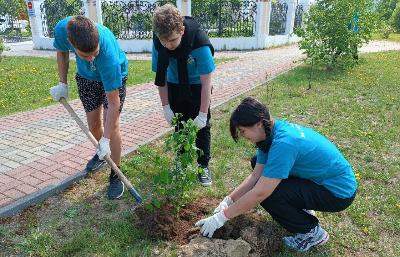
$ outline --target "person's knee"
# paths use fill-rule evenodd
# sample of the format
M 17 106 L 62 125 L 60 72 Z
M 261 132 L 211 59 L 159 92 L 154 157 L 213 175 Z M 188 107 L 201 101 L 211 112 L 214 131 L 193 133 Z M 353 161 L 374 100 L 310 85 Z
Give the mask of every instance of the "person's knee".
M 290 183 L 286 183 L 289 181 L 287 180 L 282 180 L 279 184 L 274 190 L 271 195 L 262 202 L 260 204 L 265 210 L 269 211 L 275 208 L 276 210 L 277 206 L 279 206 L 286 203 L 286 197 L 285 197 L 287 194 L 291 189 Z
M 92 120 L 88 120 L 88 124 L 89 130 L 93 133 L 95 133 L 101 131 L 102 127 L 101 121 L 100 119 L 96 120 L 98 119 L 90 119 Z
M 275 197 L 271 195 L 270 196 L 261 202 L 260 204 L 266 211 L 270 213 L 273 210 L 278 206 L 278 199 Z

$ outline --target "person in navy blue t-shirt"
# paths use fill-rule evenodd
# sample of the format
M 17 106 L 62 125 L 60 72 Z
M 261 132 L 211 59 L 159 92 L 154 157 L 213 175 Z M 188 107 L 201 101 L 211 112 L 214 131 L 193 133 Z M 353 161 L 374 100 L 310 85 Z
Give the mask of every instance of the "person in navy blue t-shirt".
M 266 106 L 252 98 L 248 97 L 241 102 L 231 115 L 230 124 L 231 135 L 236 142 L 240 135 L 258 147 L 256 156 L 252 162 L 253 172 L 231 193 L 224 199 L 214 211 L 214 216 L 198 221 L 195 226 L 201 226 L 201 234 L 211 237 L 216 229 L 224 225 L 226 221 L 244 213 L 259 204 L 271 215 L 273 219 L 294 235 L 283 238 L 285 245 L 300 251 L 307 251 L 310 247 L 326 243 L 330 236 L 320 225 L 314 211 L 329 212 L 339 212 L 349 207 L 355 198 L 357 185 L 352 167 L 335 145 L 322 135 L 312 129 L 282 120 L 276 120 L 271 117 Z
M 211 116 L 210 111 L 211 87 L 211 74 L 215 69 L 215 65 L 213 57 L 214 49 L 207 35 L 200 28 L 199 24 L 192 17 L 182 17 L 178 9 L 170 3 L 156 9 L 153 18 L 153 27 L 154 33 L 152 53 L 152 69 L 156 74 L 155 83 L 158 87 L 165 118 L 170 125 L 173 117 L 177 112 L 182 114 L 180 121 L 185 121 L 192 119 L 199 129 L 196 140 L 196 145 L 200 150 L 197 162 L 204 172 L 198 174 L 199 182 L 204 186 L 210 186 L 212 183 L 212 177 L 208 165 L 210 158 L 210 144 L 211 136 L 210 129 L 211 125 L 210 122 Z M 175 129 L 179 129 L 179 122 Z
M 77 71 L 75 78 L 77 83 L 79 96 L 85 110 L 88 124 L 90 131 L 99 142 L 99 146 L 96 153 L 86 166 L 87 171 L 92 171 L 100 168 L 104 163 L 104 157 L 108 154 L 118 167 L 121 160 L 121 140 L 119 120 L 126 94 L 126 84 L 128 72 L 128 62 L 125 53 L 121 50 L 115 37 L 109 29 L 93 22 L 88 18 L 79 15 L 65 18 L 58 22 L 54 30 L 54 46 L 57 50 L 57 59 L 59 78 L 59 84 L 49 89 L 54 101 L 59 101 L 62 97 L 68 99 L 68 88 L 67 77 L 69 65 L 69 51 L 74 52 L 76 57 Z M 113 170 L 111 170 L 108 194 L 109 200 L 121 197 L 125 187 Z M 102 123 L 102 112 L 104 123 L 104 130 Z

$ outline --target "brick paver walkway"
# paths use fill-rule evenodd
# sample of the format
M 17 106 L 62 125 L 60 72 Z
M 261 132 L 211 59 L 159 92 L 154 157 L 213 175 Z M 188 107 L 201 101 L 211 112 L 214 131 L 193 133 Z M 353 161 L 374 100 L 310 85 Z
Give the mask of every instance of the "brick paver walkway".
M 0 119 L 0 215 L 9 215 L 12 210 L 17 210 L 38 199 L 42 199 L 72 183 L 72 178 L 81 179 L 87 161 L 94 153 L 94 148 L 91 143 L 69 115 L 59 103 L 52 106 L 9 116 Z M 238 57 L 238 59 L 218 66 L 213 76 L 213 84 L 212 107 L 217 106 L 265 82 L 266 77 L 271 78 L 284 72 L 296 65 L 294 61 L 301 59 L 302 55 L 295 45 L 267 50 L 240 52 L 229 52 L 217 53 L 217 57 Z M 153 83 L 150 83 L 127 89 L 127 96 L 121 118 L 121 129 L 123 141 L 123 155 L 131 152 L 141 145 L 151 141 L 169 130 L 168 126 L 163 116 L 157 90 Z M 85 120 L 83 109 L 79 100 L 69 102 L 81 118 Z M 382 44 L 366 51 L 375 51 L 383 48 L 389 50 L 400 49 L 400 44 L 388 45 Z M 143 59 L 149 58 L 144 55 Z

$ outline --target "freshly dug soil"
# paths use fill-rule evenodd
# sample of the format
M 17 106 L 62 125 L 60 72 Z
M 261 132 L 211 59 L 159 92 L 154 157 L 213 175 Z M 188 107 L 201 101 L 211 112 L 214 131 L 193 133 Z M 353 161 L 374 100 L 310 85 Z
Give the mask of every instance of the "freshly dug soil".
M 178 243 L 182 245 L 187 243 L 195 236 L 199 234 L 199 229 L 194 225 L 197 221 L 206 217 L 213 211 L 214 206 L 218 205 L 219 201 L 215 199 L 201 199 L 182 207 L 177 215 L 174 214 L 172 205 L 166 205 L 152 212 L 149 211 L 141 207 L 136 210 L 136 214 L 138 217 L 138 226 L 143 227 L 148 236 L 155 239 L 161 239 Z
M 220 201 L 216 199 L 199 199 L 186 206 L 182 207 L 178 215 L 174 215 L 172 206 L 166 205 L 152 213 L 142 207 L 136 210 L 138 226 L 143 227 L 148 236 L 155 239 L 160 239 L 175 242 L 181 245 L 189 244 L 190 240 L 199 235 L 199 229 L 193 225 L 199 220 L 208 217 Z M 229 221 L 214 233 L 213 238 L 226 240 L 233 239 L 235 240 L 240 238 L 249 243 L 252 249 L 250 253 L 254 256 L 268 256 L 281 250 L 282 246 L 282 230 L 276 223 L 263 221 L 259 214 L 252 212 L 248 212 Z

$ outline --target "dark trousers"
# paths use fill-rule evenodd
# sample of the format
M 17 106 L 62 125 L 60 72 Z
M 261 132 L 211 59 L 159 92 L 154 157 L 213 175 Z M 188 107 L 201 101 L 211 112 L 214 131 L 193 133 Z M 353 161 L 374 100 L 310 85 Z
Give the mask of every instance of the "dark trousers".
M 350 206 L 355 197 L 355 193 L 352 197 L 344 199 L 334 196 L 328 189 L 309 180 L 295 177 L 290 177 L 287 179 L 283 179 L 271 195 L 259 204 L 272 216 L 273 219 L 290 232 L 295 233 L 306 233 L 319 224 L 318 219 L 314 216 L 302 210 L 304 209 L 325 212 L 338 212 L 343 210 Z M 254 159 L 254 165 L 256 164 L 253 156 L 252 165 Z
M 199 114 L 201 102 L 201 85 L 191 85 L 190 88 L 191 92 L 191 96 L 182 98 L 179 90 L 180 86 L 172 83 L 168 83 L 168 97 L 169 103 L 171 108 L 174 113 L 180 113 L 183 115 L 181 119 L 182 121 L 186 121 L 190 119 L 194 120 L 197 116 Z M 198 152 L 198 156 L 197 163 L 203 167 L 208 167 L 209 160 L 211 159 L 210 155 L 211 127 L 210 119 L 211 119 L 210 109 L 208 110 L 207 121 L 206 126 L 198 131 L 196 141 L 196 147 L 202 150 Z M 174 129 L 179 130 L 179 125 Z

